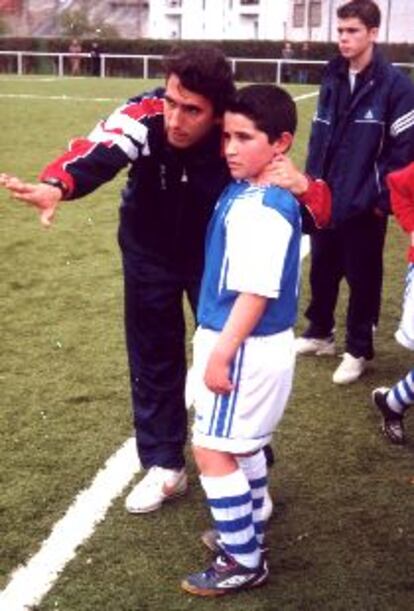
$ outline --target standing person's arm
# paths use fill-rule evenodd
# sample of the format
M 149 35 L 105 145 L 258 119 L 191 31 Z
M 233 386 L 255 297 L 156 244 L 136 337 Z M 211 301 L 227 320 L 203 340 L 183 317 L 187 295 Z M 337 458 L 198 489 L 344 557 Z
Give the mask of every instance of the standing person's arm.
M 149 153 L 147 140 L 148 128 L 142 121 L 143 117 L 153 116 L 163 113 L 163 99 L 155 95 L 151 97 L 133 99 L 113 112 L 107 119 L 99 122 L 87 138 L 79 138 L 72 141 L 67 151 L 44 168 L 39 177 L 40 184 L 27 183 L 15 177 L 5 174 L 1 175 L 0 184 L 9 190 L 14 197 L 36 207 L 39 211 L 42 223 L 49 226 L 58 205 L 63 200 L 70 200 L 82 197 L 92 192 L 104 183 L 110 181 L 123 168 L 137 159 L 140 155 Z
M 385 128 L 386 132 L 385 137 L 384 146 L 378 161 L 378 171 L 382 181 L 383 192 L 378 202 L 378 208 L 382 213 L 389 213 L 389 204 L 388 191 L 386 185 L 386 176 L 395 170 L 402 168 L 411 162 L 414 158 L 414 86 L 412 82 L 404 76 L 400 75 L 395 80 L 390 94 L 388 106 L 389 108 L 389 118 Z
M 298 169 L 290 158 L 285 155 L 279 154 L 268 168 L 268 183 L 287 189 L 296 197 L 301 205 L 305 208 L 310 215 L 317 229 L 321 229 L 329 226 L 331 220 L 332 208 L 332 200 L 330 190 L 326 182 L 320 179 L 314 179 Z
M 262 316 L 266 306 L 267 298 L 254 294 L 242 293 L 237 298 L 234 304 L 229 317 L 220 335 L 217 343 L 208 361 L 204 379 L 205 383 L 210 390 L 218 394 L 225 394 L 230 393 L 233 387 L 230 377 L 230 368 L 237 351 L 243 342 L 251 333 Z

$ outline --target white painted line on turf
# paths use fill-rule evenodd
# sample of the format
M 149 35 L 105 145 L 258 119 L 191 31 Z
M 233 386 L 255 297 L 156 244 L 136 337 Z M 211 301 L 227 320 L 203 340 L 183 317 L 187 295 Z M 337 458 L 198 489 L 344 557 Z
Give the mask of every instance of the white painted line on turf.
M 0 98 L 19 99 L 47 100 L 56 101 L 64 101 L 101 102 L 119 102 L 122 98 L 113 98 L 107 97 L 95 98 L 75 96 L 69 96 L 64 94 L 60 95 L 49 95 L 27 94 L 0 94 Z
M 97 524 L 104 519 L 105 515 L 113 500 L 120 495 L 132 478 L 140 469 L 136 453 L 135 438 L 129 438 L 109 459 L 97 474 L 90 487 L 80 492 L 62 519 L 56 523 L 48 539 L 44 541 L 39 551 L 23 566 L 15 570 L 7 586 L 0 594 L 0 611 L 25 611 L 36 607 L 53 585 L 68 562 L 75 557 L 77 548 L 92 535 Z
M 123 98 L 102 97 L 98 97 L 90 98 L 92 97 L 70 96 L 65 94 L 57 95 L 45 95 L 25 93 L 17 94 L 12 93 L 6 94 L 0 93 L 0 98 L 11 99 L 27 99 L 40 100 L 63 101 L 107 102 L 120 102 Z M 314 97 L 318 95 L 318 91 L 311 92 L 294 97 L 295 102 Z
M 304 99 L 306 99 L 317 96 L 319 92 L 319 90 L 315 90 L 317 91 L 307 93 L 305 94 L 299 95 L 293 98 L 295 102 L 300 101 Z

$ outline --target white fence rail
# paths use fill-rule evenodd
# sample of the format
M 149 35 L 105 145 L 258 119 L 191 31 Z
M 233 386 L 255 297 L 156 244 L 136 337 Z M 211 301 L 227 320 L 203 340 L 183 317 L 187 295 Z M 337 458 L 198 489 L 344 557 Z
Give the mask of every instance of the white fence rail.
M 0 51 L 0 72 L 6 72 L 21 75 L 33 73 L 40 74 L 51 73 L 61 77 L 70 74 L 69 58 L 79 56 L 83 65 L 82 74 L 90 74 L 93 60 L 89 53 L 72 54 L 67 52 L 56 52 L 52 53 L 27 51 L 11 51 Z M 273 75 L 271 79 L 278 83 L 290 80 L 306 82 L 307 78 L 307 72 L 314 66 L 322 66 L 327 62 L 320 60 L 306 60 L 294 59 L 288 60 L 276 58 L 228 58 L 236 75 L 239 66 L 254 64 L 266 65 L 270 68 L 274 67 Z M 134 63 L 134 67 L 127 69 L 131 76 L 147 79 L 153 77 L 159 77 L 162 72 L 160 67 L 163 56 L 159 55 L 121 54 L 110 54 L 102 53 L 99 58 L 99 69 L 96 75 L 104 78 L 118 72 L 110 66 L 125 60 L 129 63 Z M 408 72 L 414 72 L 414 63 L 394 63 Z

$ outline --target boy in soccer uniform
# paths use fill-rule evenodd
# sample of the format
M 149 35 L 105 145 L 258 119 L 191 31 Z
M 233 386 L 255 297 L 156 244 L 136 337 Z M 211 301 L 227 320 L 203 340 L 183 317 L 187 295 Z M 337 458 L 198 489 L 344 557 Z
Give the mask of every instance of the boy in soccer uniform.
M 401 345 L 410 350 L 414 350 L 414 162 L 401 170 L 393 172 L 387 176 L 387 181 L 390 191 L 392 209 L 395 216 L 403 230 L 410 234 L 411 240 L 407 255 L 408 263 L 401 320 L 395 338 Z M 380 411 L 382 418 L 382 429 L 385 436 L 393 443 L 402 445 L 405 441 L 403 420 L 404 414 L 408 407 L 414 403 L 414 368 L 407 375 L 395 384 L 392 388 L 382 387 L 375 389 L 372 394 L 373 403 Z
M 264 523 L 260 513 L 267 484 L 267 470 L 263 447 L 270 442 L 274 429 L 282 417 L 291 389 L 295 359 L 293 327 L 297 314 L 301 220 L 298 202 L 291 193 L 278 187 L 263 184 L 265 171 L 275 156 L 285 153 L 291 146 L 297 122 L 295 104 L 287 92 L 273 85 L 252 85 L 240 89 L 226 111 L 224 119 L 225 154 L 233 180 L 220 197 L 207 231 L 205 265 L 197 316 L 198 326 L 194 339 L 193 375 L 195 416 L 193 431 L 193 450 L 200 476 L 219 538 L 219 553 L 209 569 L 186 577 L 181 584 L 184 590 L 201 596 L 215 596 L 261 585 L 269 575 L 263 553 Z

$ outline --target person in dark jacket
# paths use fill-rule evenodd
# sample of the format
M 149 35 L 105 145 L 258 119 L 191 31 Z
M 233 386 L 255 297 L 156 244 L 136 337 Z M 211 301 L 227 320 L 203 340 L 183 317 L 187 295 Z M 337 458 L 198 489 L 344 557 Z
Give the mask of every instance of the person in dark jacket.
M 88 137 L 72 141 L 70 149 L 43 169 L 38 184 L 26 183 L 15 177 L 0 175 L 0 182 L 18 198 L 38 208 L 43 225 L 50 224 L 60 201 L 83 197 L 114 177 L 124 167 L 129 166 L 127 182 L 123 190 L 120 211 L 119 242 L 122 253 L 125 294 L 125 326 L 138 454 L 142 465 L 148 472 L 127 497 L 126 506 L 131 513 L 145 513 L 159 508 L 163 502 L 187 491 L 187 478 L 184 467 L 184 450 L 187 434 L 187 412 L 184 401 L 186 370 L 183 294 L 187 295 L 192 311 L 196 309 L 203 266 L 205 230 L 216 201 L 231 178 L 222 151 L 222 113 L 234 91 L 231 67 L 222 52 L 211 46 L 196 45 L 172 52 L 165 60 L 166 86 L 130 99 L 97 125 Z M 317 216 L 326 222 L 331 199 L 323 183 L 303 180 L 297 191 L 304 192 L 303 204 L 315 208 Z M 296 171 L 300 183 L 303 176 Z
M 346 320 L 345 352 L 341 363 L 333 375 L 333 383 L 344 384 L 356 381 L 365 370 L 367 363 L 374 355 L 373 334 L 379 319 L 383 271 L 382 258 L 389 207 L 389 194 L 385 181 L 386 175 L 391 171 L 404 166 L 414 158 L 414 85 L 405 75 L 383 58 L 375 44 L 380 23 L 380 10 L 372 0 L 349 1 L 337 10 L 340 54 L 329 63 L 324 74 L 310 139 L 306 169 L 310 176 L 325 179 L 332 193 L 332 227 L 316 233 L 311 237 L 311 266 L 310 273 L 311 301 L 305 313 L 310 323 L 303 336 L 296 340 L 297 354 L 335 355 L 334 331 L 335 327 L 335 311 L 340 283 L 344 277 L 349 285 L 349 299 Z

